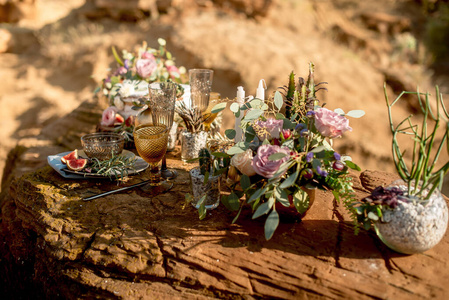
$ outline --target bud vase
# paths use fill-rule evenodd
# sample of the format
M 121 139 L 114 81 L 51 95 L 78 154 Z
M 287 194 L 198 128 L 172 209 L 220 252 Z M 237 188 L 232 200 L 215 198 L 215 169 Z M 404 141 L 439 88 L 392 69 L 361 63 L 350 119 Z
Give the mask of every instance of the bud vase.
M 210 210 L 214 209 L 219 206 L 220 198 L 220 175 L 214 176 L 210 175 L 206 183 L 204 183 L 204 175 L 202 175 L 199 167 L 195 167 L 189 171 L 190 180 L 191 188 L 193 194 L 193 198 L 192 205 L 198 209 L 200 205 L 198 203 L 203 196 L 206 195 L 205 204 L 205 209 Z
M 198 154 L 199 150 L 206 147 L 208 134 L 207 132 L 203 131 L 192 133 L 188 131 L 181 131 L 181 158 L 183 162 L 187 162 L 193 159 L 198 158 Z
M 404 196 L 406 201 L 400 200 L 395 208 L 384 210 L 382 220 L 375 223 L 374 227 L 377 235 L 384 244 L 394 251 L 405 254 L 412 254 L 424 252 L 438 244 L 445 234 L 448 224 L 448 207 L 443 197 L 438 189 L 436 188 L 428 200 L 422 200 L 416 197 L 408 195 Z M 407 187 L 396 182 L 389 186 L 396 186 L 407 192 Z M 428 194 L 425 190 L 424 197 Z

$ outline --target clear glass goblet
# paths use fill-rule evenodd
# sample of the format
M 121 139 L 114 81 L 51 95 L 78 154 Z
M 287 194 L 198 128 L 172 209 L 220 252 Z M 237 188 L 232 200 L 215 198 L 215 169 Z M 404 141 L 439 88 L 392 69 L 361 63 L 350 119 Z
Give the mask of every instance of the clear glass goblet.
M 173 126 L 175 106 L 176 100 L 176 84 L 172 82 L 156 82 L 149 85 L 149 96 L 148 103 L 151 114 L 152 123 L 156 125 L 165 125 L 170 132 L 172 126 Z M 172 179 L 177 176 L 177 172 L 174 170 L 168 170 L 166 162 L 166 155 L 162 159 L 161 174 L 163 178 L 168 179 Z

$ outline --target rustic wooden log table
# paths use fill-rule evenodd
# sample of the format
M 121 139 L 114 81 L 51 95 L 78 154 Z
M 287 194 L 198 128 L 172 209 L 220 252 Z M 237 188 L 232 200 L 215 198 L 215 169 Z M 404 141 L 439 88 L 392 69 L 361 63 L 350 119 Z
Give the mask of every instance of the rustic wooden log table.
M 382 244 L 372 231 L 361 231 L 358 237 L 354 235 L 353 226 L 344 208 L 335 201 L 330 193 L 318 191 L 315 202 L 303 220 L 291 218 L 281 224 L 270 241 L 264 239 L 264 217 L 252 221 L 250 210 L 245 210 L 236 224 L 230 224 L 235 215 L 221 206 L 207 213 L 205 220 L 199 220 L 197 210 L 184 203 L 184 195 L 189 192 L 188 170 L 193 166 L 181 163 L 179 148 L 168 156 L 168 167 L 177 169 L 179 173 L 170 192 L 151 198 L 138 188 L 89 201 L 81 199 L 93 194 L 118 188 L 117 183 L 106 179 L 65 179 L 44 163 L 36 163 L 34 171 L 14 176 L 2 191 L 1 250 L 3 257 L 0 263 L 2 284 L 8 284 L 7 292 L 32 285 L 36 297 L 72 299 L 87 298 L 140 299 L 299 299 L 307 298 L 356 299 L 445 299 L 449 294 L 448 233 L 440 244 L 425 253 L 408 256 L 395 253 Z M 58 141 L 47 136 L 51 143 L 16 151 L 16 170 L 35 151 L 42 159 L 52 151 L 76 147 L 76 136 L 68 134 Z M 356 177 L 354 183 L 359 198 L 364 197 L 374 186 L 390 182 L 395 176 L 379 171 L 366 171 Z M 91 104 L 84 104 L 64 122 L 74 127 L 74 120 L 91 123 L 98 115 L 87 118 L 85 113 L 99 108 Z M 124 185 L 130 185 L 147 178 L 145 173 L 131 177 Z

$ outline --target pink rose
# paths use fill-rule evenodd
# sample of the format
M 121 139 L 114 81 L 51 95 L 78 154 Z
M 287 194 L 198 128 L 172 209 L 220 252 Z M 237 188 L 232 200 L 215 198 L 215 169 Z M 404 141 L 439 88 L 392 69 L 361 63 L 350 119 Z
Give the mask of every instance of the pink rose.
M 141 58 L 144 59 L 148 59 L 155 60 L 154 55 L 149 52 L 143 52 Z
M 155 60 L 153 59 L 138 59 L 136 63 L 136 70 L 140 77 L 145 78 L 149 78 L 154 72 L 157 68 L 157 64 Z
M 167 65 L 166 67 L 168 72 L 169 72 L 171 78 L 174 79 L 179 78 L 180 76 L 180 72 L 178 68 L 176 66 L 172 65 Z
M 246 152 L 235 154 L 231 159 L 231 165 L 237 168 L 241 173 L 246 175 L 248 176 L 252 176 L 256 174 L 255 170 L 252 166 L 252 161 L 253 157 L 252 150 L 249 149 L 245 151 Z
M 255 124 L 254 128 L 257 134 L 258 138 L 262 141 L 266 139 L 270 139 L 270 140 L 274 138 L 278 139 L 280 137 L 280 133 L 283 127 L 283 120 L 278 120 L 271 118 L 270 118 L 266 121 L 256 121 Z
M 252 166 L 256 173 L 266 178 L 271 178 L 278 170 L 281 164 L 288 160 L 290 156 L 290 149 L 285 147 L 281 147 L 276 145 L 272 145 L 266 144 L 268 145 L 262 145 L 258 148 L 256 156 L 252 159 Z M 273 161 L 269 160 L 268 157 L 273 154 L 278 153 L 278 152 L 288 154 L 281 159 Z
M 101 125 L 106 126 L 113 126 L 116 120 L 117 109 L 116 107 L 110 106 L 103 111 Z
M 352 131 L 352 129 L 349 125 L 349 120 L 345 117 L 333 111 L 329 110 L 325 108 L 321 108 L 316 111 L 314 115 L 315 121 L 315 125 L 317 129 L 322 135 L 326 137 L 333 138 L 341 137 L 344 132 L 348 131 Z

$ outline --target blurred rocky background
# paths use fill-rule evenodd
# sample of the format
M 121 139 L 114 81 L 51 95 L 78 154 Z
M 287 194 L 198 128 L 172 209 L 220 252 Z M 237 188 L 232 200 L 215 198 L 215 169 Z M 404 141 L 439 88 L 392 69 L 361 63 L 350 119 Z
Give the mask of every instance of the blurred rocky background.
M 225 97 L 234 98 L 238 84 L 244 86 L 247 94 L 254 94 L 260 79 L 265 79 L 270 93 L 287 82 L 288 74 L 294 70 L 298 76 L 307 77 L 309 61 L 316 64 L 316 81 L 328 81 L 327 90 L 317 94 L 328 108 L 361 109 L 367 113 L 363 118 L 349 121 L 354 130 L 334 143 L 340 152 L 350 154 L 363 169 L 394 171 L 391 159 L 391 136 L 389 131 L 383 88 L 385 82 L 392 98 L 403 90 L 433 91 L 437 83 L 444 94 L 448 93 L 449 46 L 449 1 L 427 0 L 387 0 L 369 1 L 347 0 L 80 0 L 0 0 L 0 170 L 3 170 L 8 153 L 19 141 L 26 146 L 26 140 L 39 134 L 41 129 L 70 112 L 82 102 L 93 97 L 93 92 L 111 67 L 115 66 L 110 46 L 129 50 L 145 41 L 156 48 L 158 36 L 166 39 L 168 48 L 176 58 L 176 64 L 191 68 L 210 68 L 215 70 L 213 89 Z M 395 111 L 398 120 L 418 110 L 416 99 L 411 98 Z

